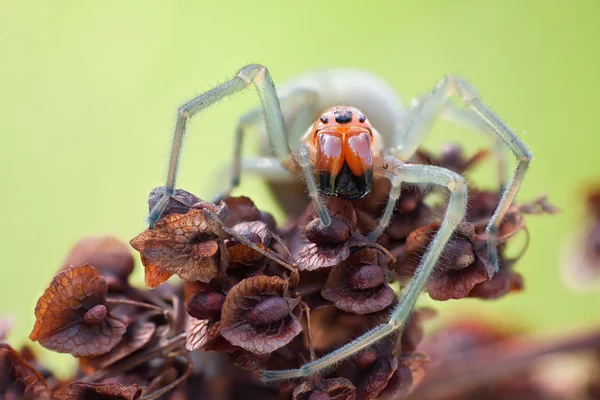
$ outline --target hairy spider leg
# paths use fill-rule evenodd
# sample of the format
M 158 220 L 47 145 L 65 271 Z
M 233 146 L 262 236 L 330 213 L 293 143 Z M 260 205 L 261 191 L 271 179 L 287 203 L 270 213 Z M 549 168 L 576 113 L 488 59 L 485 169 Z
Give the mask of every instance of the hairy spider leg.
M 382 324 L 334 351 L 297 369 L 283 370 L 262 370 L 260 374 L 262 382 L 271 382 L 292 379 L 305 378 L 322 372 L 378 342 L 384 338 L 402 329 L 425 286 L 444 248 L 458 225 L 463 219 L 465 215 L 468 196 L 466 182 L 462 176 L 444 168 L 433 166 L 410 164 L 405 164 L 393 159 L 387 159 L 393 169 L 378 168 L 377 173 L 389 179 L 393 186 L 399 191 L 400 181 L 415 184 L 435 185 L 447 188 L 450 193 L 448 205 L 441 225 L 425 253 L 411 280 L 403 292 L 396 307 L 392 312 L 388 323 Z
M 331 224 L 331 219 L 328 211 L 320 195 L 320 192 L 317 186 L 316 180 L 314 176 L 308 149 L 306 146 L 301 146 L 298 150 L 298 162 L 302 170 L 304 178 L 305 178 L 309 196 L 310 197 L 314 207 L 318 214 L 322 224 L 326 227 Z
M 471 109 L 463 108 L 449 102 L 447 102 L 442 109 L 439 115 L 443 119 L 459 125 L 465 126 L 477 132 L 482 133 L 487 136 L 492 146 L 492 150 L 496 165 L 498 180 L 498 186 L 501 190 L 507 185 L 507 153 L 504 147 L 503 142 L 498 136 L 494 130 Z
M 317 94 L 314 90 L 308 89 L 298 89 L 279 97 L 281 107 L 287 128 L 288 142 L 294 143 L 298 142 L 300 137 L 313 122 L 317 101 Z M 239 120 L 236 130 L 230 185 L 216 199 L 222 199 L 228 197 L 232 191 L 239 185 L 241 180 L 242 160 L 242 148 L 243 140 L 248 130 L 259 125 L 262 120 L 262 109 L 258 107 L 243 115 Z M 256 170 L 261 176 L 269 176 L 276 173 L 283 167 L 276 165 L 276 160 L 264 161 L 270 158 L 265 158 L 250 161 L 252 171 Z M 292 176 L 289 172 L 283 176 L 289 180 Z M 272 170 L 268 168 L 272 166 Z
M 532 157 L 526 146 L 512 130 L 494 113 L 487 106 L 483 104 L 473 86 L 460 77 L 449 75 L 440 81 L 429 96 L 421 102 L 407 125 L 400 126 L 396 146 L 391 152 L 401 160 L 407 160 L 415 152 L 423 137 L 423 134 L 436 116 L 440 113 L 444 106 L 453 95 L 458 95 L 468 108 L 474 112 L 480 119 L 492 129 L 500 140 L 510 148 L 517 160 L 517 165 L 511 177 L 504 188 L 501 199 L 486 229 L 487 237 L 487 258 L 498 272 L 497 247 L 497 237 L 499 228 L 523 181 Z
M 187 123 L 193 116 L 217 102 L 254 84 L 257 89 L 262 105 L 262 115 L 264 116 L 266 129 L 273 155 L 284 165 L 288 164 L 292 158 L 280 105 L 272 79 L 266 67 L 255 64 L 251 64 L 240 69 L 234 78 L 204 93 L 188 102 L 179 108 L 177 121 L 175 127 L 168 172 L 165 188 L 165 193 L 151 211 L 147 221 L 152 229 L 167 206 L 170 197 L 174 192 L 180 155 Z

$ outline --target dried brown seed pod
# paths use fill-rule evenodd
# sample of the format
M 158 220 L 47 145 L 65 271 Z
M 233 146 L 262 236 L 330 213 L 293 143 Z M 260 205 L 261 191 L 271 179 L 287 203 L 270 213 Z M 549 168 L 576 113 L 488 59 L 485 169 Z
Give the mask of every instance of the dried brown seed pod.
M 256 354 L 266 354 L 285 346 L 303 330 L 298 318 L 300 314 L 299 299 L 290 297 L 286 294 L 287 284 L 283 279 L 276 277 L 258 276 L 245 279 L 236 285 L 229 291 L 222 310 L 220 331 L 222 336 L 232 344 Z M 287 312 L 283 314 L 278 301 L 272 297 L 280 297 L 287 305 Z M 266 306 L 275 305 L 274 310 Z
M 359 267 L 348 279 L 348 286 L 354 290 L 362 290 L 375 288 L 385 283 L 386 278 L 384 269 L 380 265 L 366 264 Z
M 431 297 L 436 300 L 460 299 L 466 297 L 476 285 L 493 277 L 493 266 L 487 262 L 487 258 L 476 255 L 475 243 L 476 239 L 474 226 L 468 223 L 461 223 L 458 227 L 455 234 L 450 240 L 438 262 L 427 284 L 426 288 Z M 438 222 L 420 228 L 412 232 L 407 239 L 406 248 L 408 263 L 413 271 L 416 267 L 439 226 Z
M 51 392 L 41 374 L 14 349 L 6 343 L 0 343 L 0 398 L 9 399 L 43 400 L 51 398 Z
M 109 292 L 123 292 L 128 285 L 127 281 L 129 276 L 133 270 L 134 264 L 134 259 L 128 246 L 116 238 L 111 236 L 105 236 L 103 237 L 88 237 L 81 240 L 73 247 L 63 263 L 62 270 L 66 269 L 73 265 L 79 265 L 88 264 L 92 265 L 107 282 Z
M 191 209 L 185 214 L 172 214 L 158 221 L 153 230 L 147 229 L 130 242 L 133 247 L 140 252 L 146 271 L 146 285 L 152 288 L 161 284 L 172 275 L 176 274 L 186 280 L 208 282 L 219 275 L 219 267 L 221 263 L 219 251 L 219 242 L 216 238 L 215 234 L 209 227 L 205 218 L 203 209 Z M 212 205 L 206 207 L 216 214 L 226 214 L 223 203 L 219 209 Z
M 211 323 L 211 321 L 206 319 L 200 320 L 192 317 L 188 315 L 186 319 L 186 324 L 185 328 L 186 332 L 186 349 L 189 351 L 197 350 L 201 348 L 211 340 L 217 338 L 219 335 L 219 326 L 220 322 Z
M 39 341 L 41 345 L 51 350 L 64 353 L 69 353 L 77 357 L 97 356 L 108 352 L 120 342 L 126 330 L 126 322 L 114 316 L 107 311 L 105 315 L 101 309 L 106 307 L 106 299 L 107 287 L 105 282 L 94 268 L 88 265 L 82 265 L 69 268 L 57 274 L 37 303 L 35 311 L 36 323 L 29 337 L 35 341 Z
M 235 353 L 231 354 L 231 358 L 233 365 L 240 369 L 244 371 L 254 371 L 260 369 L 264 367 L 271 357 L 271 354 L 264 354 L 260 355 L 251 353 L 244 350 L 234 352 Z
M 135 400 L 140 398 L 144 390 L 135 384 L 131 385 L 124 385 L 117 383 L 90 383 L 74 382 L 55 391 L 53 395 L 53 400 L 79 400 L 100 399 L 123 400 Z
M 278 296 L 272 296 L 260 301 L 246 316 L 248 322 L 256 326 L 261 326 L 270 324 L 279 321 L 287 316 L 290 312 L 290 305 L 288 301 L 282 297 Z
M 83 322 L 87 325 L 96 325 L 102 323 L 106 319 L 108 315 L 108 311 L 107 307 L 103 304 L 97 304 L 90 309 L 84 314 L 83 318 Z
M 331 225 L 324 227 L 320 218 L 317 218 L 308 223 L 305 230 L 305 234 L 308 240 L 314 243 L 324 245 L 338 245 L 348 240 L 351 236 L 351 234 L 348 222 L 339 218 L 333 218 Z
M 148 344 L 154 336 L 156 331 L 156 324 L 141 318 L 134 320 L 128 327 L 121 341 L 109 352 L 99 356 L 80 359 L 80 368 L 91 374 L 96 371 L 107 367 L 127 357 Z
M 311 208 L 297 223 L 299 232 L 288 239 L 290 249 L 297 263 L 299 271 L 312 271 L 335 266 L 349 257 L 352 251 L 362 248 L 379 248 L 384 251 L 381 247 L 360 234 L 357 225 L 358 221 L 356 213 L 351 202 L 343 199 L 333 198 L 329 204 L 332 222 L 329 227 L 323 227 L 319 220 L 315 217 Z M 306 223 L 306 229 L 301 229 L 304 220 Z M 343 237 L 347 240 L 340 241 Z
M 222 307 L 226 296 L 218 292 L 199 292 L 191 295 L 186 304 L 186 310 L 189 315 L 197 319 L 211 319 L 217 317 L 221 312 Z
M 322 297 L 332 302 L 338 309 L 355 314 L 364 314 L 378 312 L 391 305 L 396 298 L 396 294 L 386 282 L 385 271 L 380 265 L 385 265 L 385 256 L 381 251 L 370 248 L 366 248 L 354 253 L 346 260 L 333 268 L 321 293 Z M 374 267 L 378 267 L 381 271 L 376 271 Z M 381 276 L 381 274 L 385 275 L 382 282 Z M 365 266 L 369 267 L 363 270 Z
M 323 399 L 342 400 L 352 400 L 356 399 L 356 388 L 350 381 L 344 378 L 333 378 L 331 379 L 321 379 L 313 381 L 305 381 L 296 386 L 292 394 L 292 400 L 319 400 Z
M 227 248 L 229 255 L 229 267 L 233 268 L 241 266 L 252 266 L 256 267 L 260 265 L 265 258 L 264 256 L 255 250 L 244 245 L 233 239 L 226 241 Z M 231 229 L 257 245 L 264 250 L 270 245 L 272 238 L 272 234 L 266 223 L 259 221 L 254 221 L 250 222 L 241 222 L 234 225 Z
M 263 219 L 263 215 L 250 198 L 243 196 L 238 197 L 229 197 L 224 199 L 223 202 L 226 203 L 229 209 L 229 215 L 227 219 L 225 219 L 225 225 L 228 227 L 232 227 L 239 223 L 255 221 L 260 221 Z
M 387 387 L 388 383 L 398 368 L 398 361 L 395 355 L 388 354 L 379 357 L 369 369 L 361 378 L 360 382 L 357 386 L 357 399 L 363 400 L 374 399 Z

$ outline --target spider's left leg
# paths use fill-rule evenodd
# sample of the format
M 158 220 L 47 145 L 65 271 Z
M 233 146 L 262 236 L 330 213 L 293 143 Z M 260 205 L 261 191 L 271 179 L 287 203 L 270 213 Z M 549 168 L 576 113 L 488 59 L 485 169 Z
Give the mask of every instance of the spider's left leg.
M 270 176 L 272 171 L 275 175 L 282 165 L 276 166 L 276 159 L 268 158 L 252 159 L 246 162 L 242 160 L 242 144 L 248 130 L 255 127 L 259 127 L 262 120 L 262 109 L 258 107 L 244 114 L 238 121 L 234 142 L 234 148 L 230 182 L 226 189 L 218 196 L 216 200 L 226 198 L 241 182 L 242 163 L 249 163 L 251 168 L 250 172 L 256 168 L 257 174 L 266 177 Z M 318 95 L 316 91 L 307 88 L 293 90 L 278 97 L 287 129 L 288 141 L 295 143 L 312 123 L 315 117 Z M 285 177 L 292 177 L 288 172 Z
M 498 187 L 502 189 L 506 186 L 508 177 L 507 170 L 507 155 L 502 140 L 496 134 L 496 132 L 471 109 L 462 108 L 448 101 L 439 114 L 441 118 L 454 124 L 467 127 L 476 132 L 485 134 L 491 144 L 494 159 L 496 160 L 496 165 L 498 181 Z
M 407 126 L 401 127 L 405 131 L 398 135 L 404 142 L 398 143 L 398 147 L 392 150 L 393 154 L 402 160 L 408 159 L 414 152 L 423 136 L 423 132 L 428 128 L 432 121 L 443 109 L 452 95 L 458 95 L 468 108 L 478 116 L 482 122 L 494 131 L 497 136 L 514 154 L 518 163 L 509 181 L 504 187 L 501 199 L 486 229 L 488 237 L 488 259 L 497 272 L 498 268 L 497 253 L 497 236 L 499 228 L 522 183 L 531 160 L 531 154 L 525 145 L 519 138 L 499 117 L 483 104 L 473 86 L 460 77 L 450 75 L 441 80 L 430 95 L 425 98 L 418 106 L 417 112 L 413 115 Z
M 388 165 L 394 169 L 378 169 L 377 173 L 386 177 L 391 181 L 394 190 L 398 190 L 401 181 L 417 184 L 436 185 L 447 188 L 450 193 L 450 199 L 441 225 L 421 260 L 414 276 L 404 290 L 396 307 L 392 312 L 388 323 L 380 325 L 333 352 L 328 354 L 297 369 L 272 371 L 261 371 L 261 379 L 266 382 L 303 378 L 318 374 L 380 341 L 387 336 L 402 329 L 419 296 L 423 291 L 428 280 L 443 250 L 457 226 L 464 218 L 467 201 L 467 184 L 463 177 L 442 167 L 408 164 L 404 164 L 395 160 L 390 160 Z
M 170 197 L 174 192 L 181 150 L 188 121 L 196 114 L 204 110 L 217 102 L 254 84 L 257 89 L 262 104 L 267 134 L 272 152 L 284 165 L 291 162 L 292 157 L 286 133 L 283 117 L 274 84 L 267 68 L 261 65 L 253 64 L 242 68 L 232 79 L 196 97 L 179 108 L 177 121 L 175 127 L 168 172 L 165 187 L 165 192 L 150 213 L 148 220 L 151 229 L 161 216 L 168 203 Z

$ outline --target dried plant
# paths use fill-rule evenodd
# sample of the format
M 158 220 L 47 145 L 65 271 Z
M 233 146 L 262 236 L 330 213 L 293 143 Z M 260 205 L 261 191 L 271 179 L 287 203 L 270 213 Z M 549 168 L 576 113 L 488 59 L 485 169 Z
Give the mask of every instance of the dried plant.
M 349 399 L 404 398 L 414 392 L 429 374 L 427 348 L 421 346 L 424 321 L 435 316 L 431 309 L 413 310 L 408 324 L 399 335 L 365 350 L 321 376 L 269 386 L 260 383 L 258 369 L 294 369 L 346 343 L 385 321 L 390 309 L 397 303 L 396 287 L 402 287 L 412 275 L 439 224 L 442 206 L 429 194 L 410 187 L 403 189 L 392 224 L 376 243 L 365 237 L 380 216 L 389 188 L 381 181 L 368 198 L 350 202 L 332 197 L 327 205 L 333 222 L 325 228 L 311 207 L 279 228 L 271 215 L 258 209 L 248 197 L 229 197 L 213 205 L 183 190 L 177 190 L 154 229 L 143 231 L 129 243 L 141 256 L 147 289 L 133 287 L 127 282 L 135 262 L 126 245 L 111 237 L 87 238 L 75 245 L 35 308 L 36 322 L 30 337 L 48 349 L 71 354 L 79 359 L 79 369 L 67 382 L 56 379 L 33 359 L 28 360 L 5 343 L 0 344 L 0 397 L 8 399 L 218 399 L 227 398 L 296 399 Z M 514 270 L 517 258 L 508 259 L 506 247 L 520 231 L 527 237 L 526 215 L 555 212 L 544 198 L 510 208 L 499 233 L 500 271 L 495 274 L 485 255 L 485 228 L 499 200 L 498 192 L 472 190 L 468 216 L 448 244 L 426 289 L 434 300 L 460 299 L 465 297 L 496 298 L 524 288 L 523 278 Z M 420 151 L 420 162 L 440 165 L 464 174 L 487 154 L 482 151 L 467 159 L 458 148 L 451 147 L 439 157 Z M 159 187 L 151 192 L 148 205 L 152 209 L 165 191 Z M 432 351 L 433 363 L 445 353 Z M 181 280 L 167 282 L 174 274 Z M 0 323 L 0 333 L 8 330 Z

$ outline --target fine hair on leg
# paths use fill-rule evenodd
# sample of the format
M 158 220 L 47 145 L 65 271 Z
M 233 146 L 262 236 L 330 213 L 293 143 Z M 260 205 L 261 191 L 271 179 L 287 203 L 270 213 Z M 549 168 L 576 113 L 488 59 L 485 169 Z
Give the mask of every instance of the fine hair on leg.
M 498 272 L 497 243 L 497 236 L 499 228 L 523 181 L 531 160 L 531 154 L 525 145 L 513 131 L 493 112 L 481 101 L 474 87 L 465 80 L 457 76 L 449 75 L 440 81 L 431 94 L 422 99 L 414 109 L 406 125 L 398 128 L 396 148 L 392 149 L 392 154 L 402 160 L 410 158 L 419 145 L 432 120 L 444 110 L 451 96 L 457 95 L 474 115 L 478 117 L 482 123 L 494 132 L 499 141 L 508 146 L 517 159 L 517 165 L 512 175 L 504 187 L 501 198 L 493 215 L 485 230 L 488 236 L 487 243 L 487 258 Z M 505 168 L 500 164 L 499 169 Z
M 150 228 L 153 228 L 167 206 L 170 197 L 174 192 L 182 145 L 186 130 L 187 123 L 193 116 L 219 101 L 254 84 L 257 89 L 262 106 L 262 111 L 265 121 L 265 125 L 272 153 L 285 166 L 291 159 L 291 152 L 288 141 L 283 117 L 273 81 L 266 67 L 255 64 L 251 64 L 240 69 L 234 78 L 196 97 L 179 108 L 177 121 L 175 127 L 167 177 L 164 194 L 151 211 L 148 220 Z

